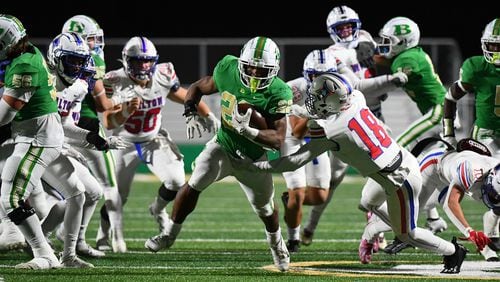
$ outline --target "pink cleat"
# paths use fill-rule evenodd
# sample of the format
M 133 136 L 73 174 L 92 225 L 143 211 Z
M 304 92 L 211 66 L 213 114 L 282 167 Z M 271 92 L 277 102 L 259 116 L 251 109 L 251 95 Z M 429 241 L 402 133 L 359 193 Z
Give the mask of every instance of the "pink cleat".
M 363 264 L 367 264 L 371 262 L 374 246 L 374 244 L 370 243 L 365 239 L 362 239 L 360 242 L 358 253 L 360 260 L 361 263 Z

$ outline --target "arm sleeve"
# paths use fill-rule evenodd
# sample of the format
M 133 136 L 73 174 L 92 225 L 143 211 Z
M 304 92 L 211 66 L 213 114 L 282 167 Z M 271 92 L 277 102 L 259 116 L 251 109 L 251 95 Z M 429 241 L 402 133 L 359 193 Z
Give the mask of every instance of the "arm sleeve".
M 255 162 L 254 164 L 259 170 L 273 172 L 280 172 L 291 171 L 296 169 L 304 165 L 322 153 L 328 150 L 332 150 L 336 148 L 337 144 L 325 138 L 319 139 L 311 139 L 311 141 L 305 145 L 301 146 L 298 151 L 290 155 L 279 158 L 271 161 Z
M 389 80 L 387 75 L 382 75 L 371 78 L 361 79 L 358 83 L 354 85 L 354 88 L 359 90 L 366 95 L 371 96 L 380 96 L 385 94 L 398 88 L 396 85 Z

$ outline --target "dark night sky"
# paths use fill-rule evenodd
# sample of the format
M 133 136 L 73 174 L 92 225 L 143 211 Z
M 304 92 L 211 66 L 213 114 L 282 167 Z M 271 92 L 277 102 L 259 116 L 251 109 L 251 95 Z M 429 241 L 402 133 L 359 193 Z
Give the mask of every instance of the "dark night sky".
M 366 30 L 375 35 L 387 20 L 395 16 L 408 16 L 419 24 L 422 37 L 451 37 L 456 39 L 461 47 L 463 57 L 482 54 L 480 47 L 480 37 L 485 25 L 495 17 L 500 17 L 493 5 L 494 1 L 480 1 L 467 5 L 451 5 L 438 1 L 329 1 L 323 0 L 303 1 L 302 5 L 283 5 L 284 1 L 232 1 L 225 5 L 220 1 L 212 1 L 200 4 L 204 0 L 174 2 L 165 0 L 161 5 L 169 8 L 162 9 L 158 8 L 159 1 L 146 1 L 142 0 L 131 6 L 124 6 L 122 1 L 105 1 L 100 5 L 98 1 L 85 1 L 93 7 L 84 7 L 76 4 L 83 1 L 67 1 L 60 3 L 52 1 L 33 5 L 26 3 L 20 5 L 14 1 L 2 1 L 1 12 L 17 16 L 23 23 L 32 37 L 54 37 L 59 31 L 66 19 L 76 14 L 85 14 L 95 18 L 104 30 L 106 37 L 131 37 L 137 35 L 152 37 L 237 37 L 250 38 L 257 35 L 268 36 L 272 38 L 283 37 L 328 37 L 325 25 L 325 20 L 331 8 L 337 5 L 345 4 L 357 11 Z M 216 11 L 209 14 L 209 10 Z M 490 3 L 490 8 L 485 3 Z

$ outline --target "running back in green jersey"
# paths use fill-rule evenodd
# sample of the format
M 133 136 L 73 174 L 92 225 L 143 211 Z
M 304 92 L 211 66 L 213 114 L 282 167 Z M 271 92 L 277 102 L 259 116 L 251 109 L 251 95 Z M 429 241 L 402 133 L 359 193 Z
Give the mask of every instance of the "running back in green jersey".
M 80 116 L 93 119 L 98 119 L 97 109 L 96 111 L 95 101 L 91 93 L 87 94 L 82 102 L 81 107 Z M 104 76 L 106 68 L 104 59 L 93 51 L 92 50 L 91 54 L 94 61 L 96 73 L 94 77 L 95 80 L 102 80 Z
M 487 63 L 483 56 L 474 56 L 464 61 L 460 71 L 460 81 L 464 83 L 470 84 L 474 87 L 475 99 L 475 111 L 476 117 L 475 124 L 481 128 L 492 129 L 497 131 L 500 130 L 500 69 L 496 68 L 493 64 Z
M 19 56 L 13 59 L 11 63 L 6 67 L 5 80 L 5 87 L 13 89 L 25 89 L 31 92 L 32 96 L 20 111 L 15 116 L 14 121 L 22 121 L 35 118 L 41 116 L 51 113 L 57 113 L 58 111 L 56 100 L 56 91 L 53 84 L 54 78 L 49 72 L 43 56 L 37 47 L 30 44 L 26 52 Z
M 235 104 L 245 102 L 252 105 L 267 118 L 279 118 L 288 113 L 292 103 L 292 92 L 288 85 L 276 76 L 267 88 L 251 93 L 250 89 L 244 86 L 241 82 L 238 67 L 238 58 L 230 55 L 227 55 L 219 62 L 214 70 L 213 77 L 221 96 L 221 129 L 217 134 L 217 142 L 227 150 L 232 156 L 237 157 L 237 150 L 249 157 L 255 160 L 262 156 L 266 150 L 263 146 L 252 141 L 235 132 L 232 126 L 232 111 Z
M 446 92 L 445 88 L 440 80 L 439 76 L 435 71 L 431 60 L 427 54 L 423 51 L 421 47 L 414 47 L 404 51 L 395 57 L 390 69 L 393 73 L 400 70 L 404 72 L 408 75 L 408 81 L 403 88 L 409 96 L 416 104 L 422 114 L 427 113 L 433 105 L 443 104 Z

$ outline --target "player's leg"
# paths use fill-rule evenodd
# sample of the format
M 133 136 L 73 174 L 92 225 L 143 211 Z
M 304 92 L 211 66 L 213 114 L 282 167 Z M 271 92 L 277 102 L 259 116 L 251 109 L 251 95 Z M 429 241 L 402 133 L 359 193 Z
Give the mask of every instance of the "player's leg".
M 212 139 L 196 159 L 194 169 L 191 178 L 183 186 L 179 191 L 174 202 L 172 213 L 164 232 L 158 235 L 152 237 L 145 242 L 145 247 L 154 252 L 170 247 L 174 244 L 175 240 L 182 228 L 182 224 L 186 218 L 195 208 L 200 194 L 205 189 L 214 182 L 227 176 L 232 172 L 232 168 L 230 160 L 226 153 L 221 146 L 216 143 Z
M 245 193 L 254 211 L 260 218 L 264 222 L 267 240 L 269 245 L 275 266 L 281 271 L 286 271 L 289 269 L 290 257 L 289 253 L 281 233 L 279 222 L 278 210 L 275 208 L 273 199 L 274 195 L 274 189 L 272 175 L 271 173 L 260 173 L 258 178 L 255 177 L 255 173 L 247 171 L 238 170 L 234 171 L 234 175 L 240 183 L 240 186 Z
M 286 172 L 282 174 L 287 186 L 287 192 L 284 192 L 281 198 L 284 205 L 284 219 L 287 226 L 288 237 L 287 247 L 290 252 L 299 252 L 300 226 L 302 218 L 302 210 L 303 202 L 305 197 L 306 181 L 305 166 L 304 166 L 294 171 Z
M 174 153 L 170 146 L 157 146 L 153 140 L 146 148 L 152 155 L 152 163 L 148 164 L 148 168 L 159 178 L 162 183 L 158 190 L 158 194 L 149 206 L 149 211 L 158 224 L 160 233 L 164 233 L 169 218 L 165 209 L 168 203 L 173 201 L 176 197 L 177 193 L 184 184 L 185 182 L 184 162 L 181 156 Z M 175 144 L 170 145 L 175 147 Z
M 324 211 L 331 200 L 338 186 L 339 186 L 343 179 L 347 170 L 348 166 L 337 158 L 330 156 L 331 166 L 331 175 L 330 182 L 327 199 L 324 203 L 317 205 L 313 206 L 309 215 L 307 222 L 304 226 L 303 232 L 301 237 L 301 241 L 303 245 L 310 245 L 316 229 L 318 225 L 320 219 Z
M 1 207 L 13 223 L 16 224 L 33 250 L 34 259 L 28 262 L 17 265 L 16 268 L 45 269 L 59 267 L 59 263 L 51 248 L 48 244 L 42 232 L 40 222 L 33 208 L 27 204 L 26 200 L 34 189 L 33 185 L 39 181 L 47 166 L 57 158 L 60 153 L 60 148 L 49 148 L 35 147 L 28 143 L 19 143 L 15 145 L 13 153 L 6 161 L 2 174 L 2 183 L 0 195 L 1 203 Z
M 397 143 L 403 147 L 408 149 L 416 143 L 418 138 L 422 138 L 433 135 L 438 137 L 441 126 L 441 122 L 443 115 L 443 105 L 436 105 L 421 117 L 410 124 L 408 128 L 396 138 Z

